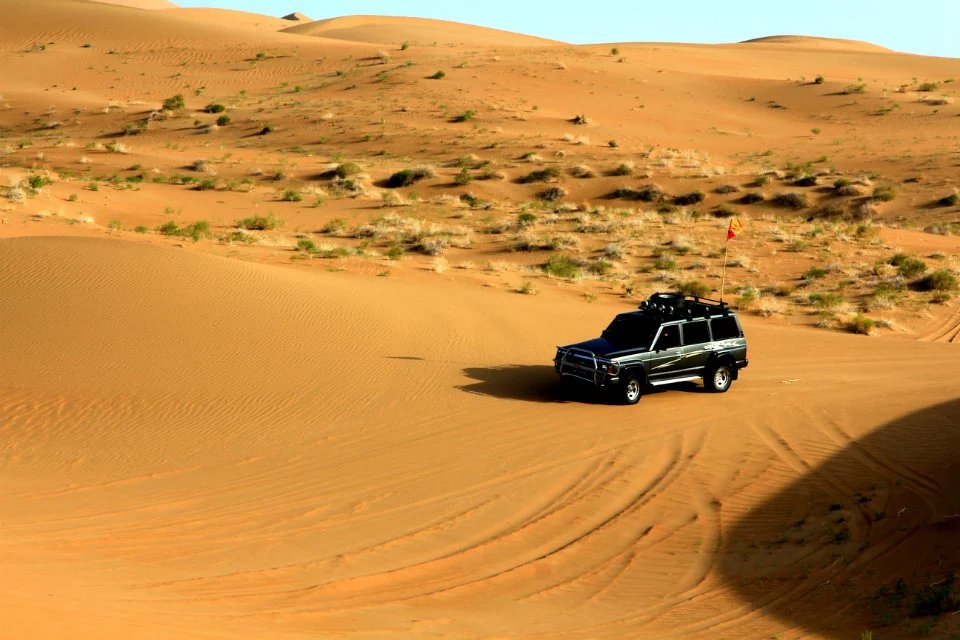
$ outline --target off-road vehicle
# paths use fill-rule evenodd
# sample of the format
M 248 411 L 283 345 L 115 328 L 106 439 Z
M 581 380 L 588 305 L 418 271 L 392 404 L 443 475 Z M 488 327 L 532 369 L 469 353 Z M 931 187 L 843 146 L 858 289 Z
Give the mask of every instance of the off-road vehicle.
M 725 392 L 748 364 L 744 334 L 736 314 L 726 303 L 712 299 L 673 293 L 657 293 L 641 303 L 636 311 L 619 314 L 598 338 L 558 348 L 553 366 L 564 382 L 589 384 L 609 390 L 615 399 L 626 404 L 637 404 L 645 388 L 701 379 L 705 388 L 714 392 Z

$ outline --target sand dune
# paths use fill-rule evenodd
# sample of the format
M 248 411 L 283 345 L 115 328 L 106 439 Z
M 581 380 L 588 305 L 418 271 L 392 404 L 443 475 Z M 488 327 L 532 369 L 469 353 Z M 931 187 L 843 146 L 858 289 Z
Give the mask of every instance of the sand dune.
M 956 570 L 957 447 L 960 310 L 948 278 L 960 276 L 956 154 L 960 125 L 955 61 L 882 51 L 870 45 L 789 36 L 729 45 L 635 43 L 574 46 L 441 21 L 356 16 L 294 26 L 279 18 L 209 8 L 155 11 L 68 0 L 0 0 L 0 328 L 0 638 L 46 638 L 799 638 L 812 639 L 953 637 L 960 617 L 917 612 L 915 604 Z M 727 395 L 706 394 L 694 383 L 657 390 L 630 409 L 559 392 L 550 362 L 555 346 L 588 337 L 653 291 L 699 285 L 719 296 L 720 276 L 748 331 L 750 366 Z M 393 189 L 391 177 L 415 168 L 424 179 Z M 744 222 L 744 233 L 723 247 L 731 215 Z M 936 273 L 943 290 L 919 286 Z
M 519 47 L 557 45 L 556 41 L 483 27 L 432 19 L 385 16 L 365 16 L 359 15 L 320 20 L 287 28 L 286 32 L 362 42 L 397 45 L 404 41 L 420 46 L 435 45 L 452 46 L 457 45 Z
M 125 6 L 135 8 L 151 10 L 159 10 L 176 8 L 177 5 L 167 0 L 90 0 L 101 3 Z
M 889 49 L 872 43 L 856 40 L 795 35 L 776 35 L 749 39 L 740 44 L 782 44 L 797 47 L 816 49 L 828 49 L 850 51 L 879 52 L 889 52 Z
M 848 337 L 748 323 L 753 365 L 731 393 L 718 397 L 678 388 L 650 395 L 637 410 L 557 399 L 547 360 L 553 344 L 591 333 L 618 307 L 437 284 L 428 291 L 413 283 L 342 274 L 305 273 L 112 240 L 22 238 L 2 242 L 5 344 L 1 402 L 8 423 L 2 458 L 4 531 L 2 603 L 19 614 L 6 622 L 8 638 L 70 633 L 73 637 L 283 636 L 323 630 L 324 635 L 472 636 L 683 637 L 698 635 L 757 637 L 771 628 L 758 595 L 741 604 L 737 593 L 750 571 L 727 575 L 730 566 L 796 555 L 794 548 L 753 553 L 745 536 L 723 534 L 752 513 L 750 506 L 801 473 L 837 441 L 852 445 L 897 412 L 920 410 L 953 398 L 960 360 L 942 345 Z M 868 478 L 877 492 L 893 491 L 900 474 L 920 473 L 945 490 L 950 476 L 906 457 L 894 473 Z M 933 437 L 958 418 L 954 405 L 910 423 L 913 443 Z M 886 510 L 908 505 L 917 535 L 943 512 L 916 510 L 924 495 L 902 486 Z M 780 599 L 796 589 L 812 589 L 832 572 L 825 567 L 765 594 Z M 829 556 L 837 547 L 817 533 L 798 549 Z M 819 502 L 851 500 L 852 486 L 830 484 Z M 887 556 L 912 539 L 901 531 Z M 824 507 L 796 501 L 791 513 Z M 564 326 L 545 332 L 544 324 L 565 317 Z M 937 380 L 921 374 L 930 367 L 942 372 Z M 857 557 L 857 542 L 838 548 Z

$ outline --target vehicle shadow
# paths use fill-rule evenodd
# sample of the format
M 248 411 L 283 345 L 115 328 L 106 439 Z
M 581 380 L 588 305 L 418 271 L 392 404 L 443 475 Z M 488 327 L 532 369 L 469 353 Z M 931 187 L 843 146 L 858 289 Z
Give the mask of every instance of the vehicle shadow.
M 713 554 L 720 578 L 754 610 L 762 610 L 792 628 L 803 628 L 805 637 L 849 638 L 869 629 L 880 637 L 960 637 L 960 615 L 952 615 L 960 606 L 960 587 L 949 578 L 960 567 L 960 399 L 926 408 L 891 421 L 858 440 L 848 442 L 843 449 L 757 505 L 751 505 L 738 520 L 727 526 Z M 790 443 L 775 434 L 796 464 L 815 452 L 816 445 L 809 442 Z
M 462 372 L 474 382 L 456 387 L 463 391 L 500 398 L 545 403 L 576 402 L 591 404 L 611 404 L 611 399 L 606 390 L 592 387 L 588 384 L 562 384 L 553 367 L 548 365 L 505 365 L 494 367 L 467 367 Z M 695 393 L 702 393 L 706 390 L 700 385 L 693 382 L 684 382 L 658 387 L 645 389 L 644 395 L 655 395 L 670 390 L 679 390 Z

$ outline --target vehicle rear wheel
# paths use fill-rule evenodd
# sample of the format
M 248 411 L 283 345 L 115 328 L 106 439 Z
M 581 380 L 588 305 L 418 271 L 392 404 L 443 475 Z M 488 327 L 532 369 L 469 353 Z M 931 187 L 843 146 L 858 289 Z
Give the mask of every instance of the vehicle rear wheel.
M 733 372 L 730 366 L 722 364 L 708 370 L 704 379 L 705 387 L 711 391 L 717 393 L 722 393 L 727 391 L 732 383 L 733 379 Z
M 642 381 L 638 376 L 630 374 L 625 374 L 617 388 L 617 397 L 618 401 L 624 404 L 631 405 L 637 404 L 642 396 L 643 388 Z

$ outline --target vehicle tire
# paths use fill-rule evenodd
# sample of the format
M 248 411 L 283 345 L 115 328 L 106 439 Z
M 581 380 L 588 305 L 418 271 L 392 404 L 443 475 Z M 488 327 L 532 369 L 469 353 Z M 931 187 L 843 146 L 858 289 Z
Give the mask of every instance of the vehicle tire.
M 733 379 L 733 370 L 729 365 L 721 364 L 707 370 L 704 380 L 704 386 L 709 390 L 716 393 L 722 393 L 727 391 L 731 386 Z
M 637 404 L 642 397 L 643 389 L 642 379 L 638 376 L 634 374 L 627 373 L 622 376 L 620 384 L 615 389 L 616 400 L 622 404 L 631 405 Z

